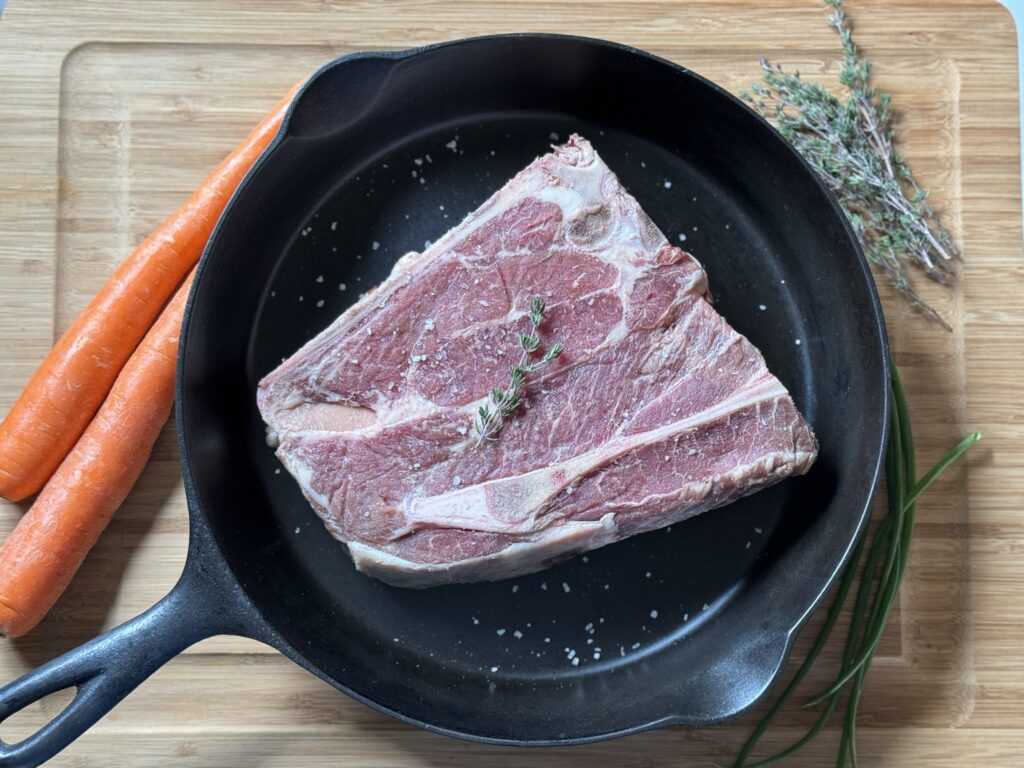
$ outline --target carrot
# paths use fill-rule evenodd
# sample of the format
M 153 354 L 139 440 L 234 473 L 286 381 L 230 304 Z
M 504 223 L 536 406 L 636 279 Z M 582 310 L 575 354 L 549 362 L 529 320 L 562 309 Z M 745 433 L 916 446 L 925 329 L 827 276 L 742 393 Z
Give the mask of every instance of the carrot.
M 173 405 L 177 346 L 185 303 L 192 278 L 190 274 L 123 368 L 94 419 L 0 549 L 0 636 L 18 637 L 32 629 L 42 619 L 63 592 L 87 554 L 140 475 Z
M 105 399 L 115 378 L 184 276 L 195 265 L 219 217 L 238 184 L 277 133 L 297 85 L 263 119 L 247 138 L 207 177 L 191 198 L 154 230 L 115 271 L 91 302 L 69 327 L 42 362 L 0 426 L 0 496 L 16 502 L 38 492 L 71 449 Z

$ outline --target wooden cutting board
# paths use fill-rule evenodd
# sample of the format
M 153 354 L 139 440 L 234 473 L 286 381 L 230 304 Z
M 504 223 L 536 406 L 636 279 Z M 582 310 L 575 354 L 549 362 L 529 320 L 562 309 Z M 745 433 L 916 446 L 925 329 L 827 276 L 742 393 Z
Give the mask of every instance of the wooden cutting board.
M 518 0 L 491 4 L 338 2 L 11 2 L 0 22 L 0 414 L 5 412 L 51 343 L 130 248 L 177 204 L 290 84 L 336 55 L 359 49 L 399 48 L 472 35 L 508 31 L 566 32 L 618 40 L 674 59 L 737 92 L 757 76 L 760 53 L 817 80 L 833 84 L 839 63 L 837 42 L 815 1 L 707 0 L 687 3 Z M 962 282 L 951 292 L 917 282 L 955 328 L 948 334 L 883 290 L 893 347 L 910 394 L 921 466 L 929 465 L 963 433 L 981 428 L 986 439 L 921 502 L 911 568 L 860 709 L 861 765 L 1024 766 L 1024 517 L 1024 292 L 1014 28 L 1010 15 L 993 0 L 935 3 L 928 0 L 848 0 L 858 39 L 877 66 L 877 85 L 893 92 L 905 154 L 964 248 Z M 201 643 L 164 668 L 54 762 L 74 766 L 360 766 L 520 765 L 675 766 L 728 762 L 757 717 L 697 731 L 674 728 L 582 748 L 522 751 L 462 743 L 404 726 L 351 701 L 265 647 L 232 637 Z M 0 643 L 0 682 L 8 680 L 144 610 L 173 586 L 186 552 L 187 522 L 174 436 L 166 429 L 144 476 L 52 615 L 28 638 Z M 8 742 L 34 731 L 69 698 L 60 693 L 0 727 Z M 833 727 L 788 766 L 830 765 L 839 733 Z M 780 748 L 811 722 L 809 713 L 790 710 L 764 745 Z M 11 530 L 25 506 L 0 505 L 0 536 Z M 808 684 L 808 692 L 821 688 L 827 669 Z

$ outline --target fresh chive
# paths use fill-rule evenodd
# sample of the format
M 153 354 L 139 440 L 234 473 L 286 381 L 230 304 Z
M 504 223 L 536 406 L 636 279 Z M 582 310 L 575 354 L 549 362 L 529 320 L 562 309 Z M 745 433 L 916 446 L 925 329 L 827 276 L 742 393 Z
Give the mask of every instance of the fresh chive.
M 963 439 L 919 480 L 909 492 L 904 503 L 909 506 L 915 503 L 917 499 L 947 467 L 953 463 L 973 445 L 981 439 L 981 432 L 974 432 Z
M 788 747 L 772 755 L 757 762 L 742 767 L 744 768 L 762 768 L 776 763 L 800 751 L 816 737 L 828 722 L 837 705 L 837 699 L 833 699 L 821 713 L 807 733 Z
M 893 410 L 885 465 L 889 508 L 875 532 L 867 556 L 853 609 L 841 667 L 835 682 L 810 704 L 825 704 L 817 720 L 802 737 L 778 753 L 752 764 L 746 762 L 758 742 L 784 705 L 789 700 L 819 656 L 844 606 L 863 555 L 866 536 L 861 537 L 843 574 L 836 596 L 815 642 L 797 672 L 744 744 L 732 768 L 757 768 L 775 763 L 800 751 L 825 727 L 838 705 L 840 691 L 850 682 L 836 765 L 842 768 L 848 764 L 856 768 L 856 716 L 868 669 L 880 642 L 907 567 L 917 499 L 936 477 L 981 437 L 976 433 L 964 438 L 918 481 L 914 482 L 915 458 L 908 408 L 896 365 L 891 362 L 892 380 L 891 394 Z M 880 568 L 878 583 L 873 591 L 874 573 Z
M 734 764 L 734 768 L 743 768 L 745 761 L 756 745 L 760 738 L 797 688 L 811 668 L 824 647 L 834 628 L 854 580 L 856 568 L 847 568 L 844 572 L 835 598 L 829 609 L 826 619 L 805 659 L 793 677 L 742 747 Z M 867 537 L 861 534 L 851 556 L 851 563 L 858 563 Z

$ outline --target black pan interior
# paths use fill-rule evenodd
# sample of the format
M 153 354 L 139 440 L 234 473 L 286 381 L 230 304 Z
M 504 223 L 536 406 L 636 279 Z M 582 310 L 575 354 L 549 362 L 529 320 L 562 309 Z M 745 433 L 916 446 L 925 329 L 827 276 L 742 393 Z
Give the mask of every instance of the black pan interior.
M 701 724 L 719 721 L 749 706 L 766 688 L 781 662 L 791 634 L 825 590 L 861 524 L 876 482 L 886 417 L 885 340 L 870 276 L 834 203 L 792 151 L 758 118 L 714 86 L 679 68 L 623 47 L 569 38 L 509 37 L 469 41 L 410 53 L 357 55 L 321 72 L 301 96 L 284 135 L 236 196 L 205 255 L 186 326 L 180 401 L 186 451 L 203 513 L 229 565 L 260 612 L 285 640 L 288 653 L 349 692 L 403 718 L 446 732 L 498 741 L 542 743 L 587 740 L 668 722 Z M 705 264 L 717 309 L 760 348 L 820 437 L 821 455 L 810 474 L 685 523 L 616 544 L 538 574 L 502 582 L 413 590 L 391 588 L 357 573 L 267 447 L 253 397 L 259 379 L 388 274 L 396 258 L 439 237 L 522 167 L 574 131 L 586 136 L 664 232 Z

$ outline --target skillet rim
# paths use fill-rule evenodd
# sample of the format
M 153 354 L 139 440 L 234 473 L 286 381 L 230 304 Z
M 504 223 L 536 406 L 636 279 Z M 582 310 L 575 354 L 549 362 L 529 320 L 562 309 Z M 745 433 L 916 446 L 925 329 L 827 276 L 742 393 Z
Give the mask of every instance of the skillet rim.
M 517 32 L 469 37 L 397 50 L 358 50 L 327 62 L 307 77 L 292 99 L 277 134 L 243 178 L 231 196 L 211 234 L 195 270 L 195 276 L 186 303 L 180 335 L 175 382 L 175 413 L 178 443 L 191 523 L 188 552 L 191 558 L 197 525 L 238 588 L 267 642 L 297 664 L 355 700 L 400 721 L 434 733 L 473 742 L 505 746 L 573 746 L 617 738 L 670 725 L 705 727 L 737 718 L 757 705 L 775 684 L 792 651 L 795 638 L 832 589 L 866 528 L 881 480 L 891 418 L 890 351 L 884 316 L 873 274 L 851 226 L 834 195 L 798 151 L 776 131 L 766 119 L 720 85 L 678 63 L 627 44 L 585 36 L 550 33 Z M 439 726 L 394 710 L 354 691 L 326 673 L 281 636 L 274 624 L 268 620 L 242 583 L 241 578 L 220 547 L 212 525 L 200 501 L 185 433 L 186 398 L 183 385 L 192 312 L 197 291 L 210 262 L 212 249 L 226 217 L 270 157 L 286 139 L 295 108 L 312 83 L 336 67 L 361 59 L 403 60 L 434 51 L 463 45 L 512 40 L 563 42 L 611 50 L 637 57 L 671 69 L 676 77 L 690 78 L 734 107 L 738 106 L 770 132 L 782 150 L 793 158 L 827 201 L 855 255 L 860 274 L 866 284 L 870 306 L 864 307 L 874 332 L 864 342 L 865 346 L 877 344 L 880 359 L 878 369 L 882 398 L 877 451 L 862 508 L 857 515 L 850 541 L 815 594 L 785 633 L 777 665 L 769 674 L 762 689 L 743 706 L 719 718 L 692 718 L 676 713 L 611 731 L 563 739 L 517 739 L 488 736 Z

